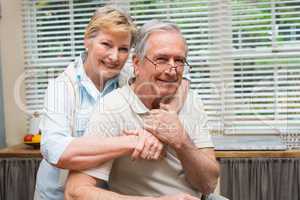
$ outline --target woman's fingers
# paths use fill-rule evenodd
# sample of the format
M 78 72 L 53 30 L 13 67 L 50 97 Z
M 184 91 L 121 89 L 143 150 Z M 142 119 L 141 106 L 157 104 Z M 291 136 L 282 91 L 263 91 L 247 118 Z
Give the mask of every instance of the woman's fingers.
M 138 136 L 139 134 L 138 130 L 125 130 L 127 129 L 123 130 L 123 134 L 126 135 L 133 135 Z
M 155 149 L 154 152 L 152 159 L 157 160 L 161 157 L 159 156 L 162 156 L 163 152 L 163 144 L 161 142 L 157 142 L 159 143 L 157 144 Z
M 153 135 L 151 134 L 151 130 L 147 131 L 148 130 L 123 130 L 124 134 L 129 135 L 134 135 L 138 136 L 138 141 L 131 155 L 131 159 L 135 160 L 140 158 L 150 160 L 157 160 L 163 157 L 163 143 L 157 138 Z
M 145 159 L 149 159 L 148 158 L 151 153 L 151 151 L 150 151 L 152 144 L 153 146 L 153 141 L 149 141 L 151 140 L 150 138 L 146 138 L 145 144 L 141 154 L 141 156 L 140 154 L 141 158 Z
M 142 151 L 143 151 L 145 143 L 145 139 L 141 137 L 138 137 L 138 141 L 136 146 L 131 156 L 132 159 L 135 160 L 139 158 Z

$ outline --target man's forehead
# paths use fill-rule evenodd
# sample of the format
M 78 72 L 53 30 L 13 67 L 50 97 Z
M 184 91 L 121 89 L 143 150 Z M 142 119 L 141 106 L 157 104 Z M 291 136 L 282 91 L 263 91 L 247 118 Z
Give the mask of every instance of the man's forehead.
M 168 56 L 173 55 L 185 57 L 186 47 L 184 39 L 180 33 L 173 31 L 158 31 L 160 32 L 155 32 L 150 35 L 147 41 L 147 50 L 153 54 L 158 55 L 163 55 Z

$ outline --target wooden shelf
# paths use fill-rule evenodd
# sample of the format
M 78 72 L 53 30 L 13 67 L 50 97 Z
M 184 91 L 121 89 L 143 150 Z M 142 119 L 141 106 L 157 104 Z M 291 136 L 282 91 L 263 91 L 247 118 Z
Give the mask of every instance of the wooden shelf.
M 286 150 L 284 151 L 216 151 L 216 157 L 219 158 L 296 158 L 300 157 L 300 150 Z
M 273 158 L 296 158 L 300 157 L 300 150 L 288 150 L 284 151 L 216 151 L 216 157 L 219 158 Z M 28 158 L 35 157 L 40 158 L 42 157 L 39 149 L 35 149 L 31 146 L 30 146 L 23 144 L 22 144 L 14 146 L 3 149 L 0 149 L 0 157 L 19 157 Z

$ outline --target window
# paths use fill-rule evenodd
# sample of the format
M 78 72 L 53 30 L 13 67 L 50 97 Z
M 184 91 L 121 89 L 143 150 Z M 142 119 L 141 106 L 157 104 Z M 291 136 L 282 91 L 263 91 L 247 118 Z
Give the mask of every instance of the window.
M 296 0 L 263 0 L 259 1 L 251 0 L 134 0 L 123 2 L 139 26 L 150 19 L 162 19 L 176 22 L 181 28 L 189 45 L 189 54 L 188 61 L 193 66 L 191 74 L 192 78 L 191 87 L 199 92 L 203 99 L 210 121 L 210 127 L 212 132 L 224 134 L 265 134 L 294 133 L 300 130 L 300 2 Z M 64 69 L 71 60 L 83 50 L 82 41 L 84 28 L 96 7 L 104 5 L 110 1 L 80 0 L 58 0 L 40 1 L 24 0 L 23 6 L 25 39 L 26 103 L 28 110 L 37 111 L 42 108 L 43 96 L 49 78 L 54 77 Z

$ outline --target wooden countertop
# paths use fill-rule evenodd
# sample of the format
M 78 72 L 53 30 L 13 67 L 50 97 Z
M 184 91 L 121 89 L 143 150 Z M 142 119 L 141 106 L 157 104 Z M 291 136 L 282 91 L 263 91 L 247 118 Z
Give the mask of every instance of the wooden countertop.
M 19 144 L 21 145 L 17 145 L 2 149 L 0 149 L 0 158 L 7 157 L 13 157 L 30 158 L 35 157 L 40 158 L 42 157 L 39 148 L 35 148 L 32 146 L 27 145 L 23 144 Z
M 257 157 L 264 158 L 300 158 L 300 149 L 296 150 L 276 151 L 216 151 L 216 156 L 219 158 L 253 158 Z M 30 158 L 34 157 L 38 158 L 42 157 L 39 149 L 36 149 L 31 146 L 30 146 L 23 144 L 19 144 L 21 145 L 12 146 L 4 149 L 0 149 L 0 158 L 7 157 L 13 157 Z

